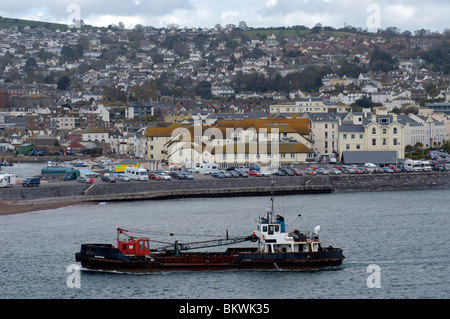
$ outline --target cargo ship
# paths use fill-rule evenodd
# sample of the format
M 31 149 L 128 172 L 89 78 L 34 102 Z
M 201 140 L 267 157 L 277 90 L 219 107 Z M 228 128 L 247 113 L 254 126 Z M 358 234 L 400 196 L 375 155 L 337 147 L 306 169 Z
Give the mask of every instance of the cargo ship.
M 305 270 L 336 266 L 340 265 L 344 259 L 343 249 L 330 246 L 324 247 L 319 238 L 320 225 L 315 228 L 311 235 L 295 230 L 287 233 L 284 217 L 277 215 L 273 221 L 273 197 L 272 200 L 272 211 L 269 210 L 266 217 L 258 217 L 256 229 L 250 236 L 236 237 L 230 238 L 227 231 L 223 239 L 219 239 L 189 243 L 180 243 L 176 241 L 172 244 L 157 248 L 150 248 L 150 237 L 132 237 L 127 230 L 117 227 L 117 246 L 110 244 L 82 244 L 80 251 L 75 254 L 76 261 L 81 263 L 83 269 L 128 272 L 153 272 L 197 270 L 258 269 L 272 269 Z M 255 245 L 251 247 L 228 247 L 226 251 L 216 252 L 203 251 L 191 252 L 191 250 L 204 249 L 212 247 L 237 244 L 244 242 L 251 242 Z

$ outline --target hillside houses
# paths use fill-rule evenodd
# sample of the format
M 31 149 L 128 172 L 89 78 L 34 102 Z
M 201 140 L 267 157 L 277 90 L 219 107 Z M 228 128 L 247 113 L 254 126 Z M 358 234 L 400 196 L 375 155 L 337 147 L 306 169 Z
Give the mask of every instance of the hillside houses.
M 427 147 L 438 147 L 449 139 L 448 113 L 450 100 L 449 77 L 426 59 L 421 50 L 432 50 L 446 38 L 432 39 L 406 38 L 397 36 L 386 38 L 379 34 L 368 36 L 362 32 L 346 32 L 345 36 L 339 36 L 339 32 L 311 32 L 306 28 L 259 33 L 243 31 L 232 26 L 224 28 L 162 28 L 144 27 L 140 30 L 128 30 L 112 26 L 106 29 L 84 28 L 73 30 L 53 30 L 41 28 L 16 28 L 0 28 L 0 135 L 7 142 L 12 133 L 23 134 L 23 142 L 27 143 L 35 135 L 53 136 L 65 150 L 72 143 L 97 143 L 101 151 L 169 163 L 185 163 L 186 153 L 197 162 L 203 157 L 230 165 L 262 162 L 263 149 L 253 150 L 251 141 L 271 141 L 271 128 L 286 129 L 286 136 L 278 134 L 278 152 L 270 146 L 271 157 L 264 160 L 286 163 L 310 161 L 318 154 L 328 155 L 348 151 L 367 151 L 390 150 L 404 156 L 404 146 L 420 143 Z M 236 129 L 237 125 L 268 130 L 266 137 L 263 133 L 252 136 L 249 141 L 237 143 L 236 136 L 206 139 L 203 134 L 195 135 L 194 130 L 202 126 L 202 133 L 209 129 L 225 134 L 227 128 Z M 375 47 L 390 54 L 395 65 L 385 72 L 371 68 L 371 54 Z M 173 140 L 172 132 L 183 128 L 191 133 L 191 139 L 184 141 Z M 295 121 L 302 122 L 309 131 L 299 131 Z M 237 145 L 230 154 L 224 154 L 227 145 Z M 307 86 L 303 82 L 305 69 L 311 79 Z M 75 144 L 71 147 L 81 149 L 87 145 Z M 212 141 L 217 150 L 207 148 Z M 434 108 L 434 113 L 420 113 Z

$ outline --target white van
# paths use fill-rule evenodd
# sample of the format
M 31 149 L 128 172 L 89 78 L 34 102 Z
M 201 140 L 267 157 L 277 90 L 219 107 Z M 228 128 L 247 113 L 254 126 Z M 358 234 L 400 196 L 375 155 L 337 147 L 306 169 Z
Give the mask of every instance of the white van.
M 209 175 L 214 172 L 216 172 L 220 170 L 220 168 L 218 164 L 201 164 L 199 168 L 199 172 L 200 174 Z
M 1 188 L 12 187 L 16 182 L 16 176 L 15 174 L 7 173 L 5 174 L 1 174 L 0 177 L 0 186 Z
M 427 172 L 431 171 L 432 169 L 430 162 L 426 161 L 420 161 L 421 167 L 422 167 L 422 171 Z
M 411 169 L 412 171 L 417 172 L 421 172 L 423 171 L 421 163 L 421 161 L 411 160 L 406 160 L 405 165 L 405 167 L 407 167 Z
M 370 173 L 374 173 L 377 167 L 375 164 L 371 163 L 365 163 L 364 168 L 365 172 Z
M 148 173 L 148 172 L 146 169 L 133 167 L 126 167 L 125 170 L 125 176 L 129 177 L 132 180 L 144 181 L 149 180 Z

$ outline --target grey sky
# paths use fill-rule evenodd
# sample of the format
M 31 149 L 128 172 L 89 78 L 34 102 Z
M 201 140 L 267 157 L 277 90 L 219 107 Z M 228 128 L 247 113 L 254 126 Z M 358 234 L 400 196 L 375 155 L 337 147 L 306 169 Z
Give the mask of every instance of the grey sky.
M 6 17 L 65 23 L 71 18 L 77 15 L 87 23 L 92 25 L 101 26 L 123 22 L 128 28 L 138 24 L 149 26 L 162 27 L 174 22 L 182 27 L 212 27 L 217 24 L 237 24 L 241 21 L 246 21 L 249 26 L 260 27 L 303 25 L 311 27 L 318 23 L 336 28 L 343 27 L 344 24 L 371 30 L 377 26 L 384 29 L 393 26 L 397 27 L 402 31 L 407 30 L 414 31 L 422 28 L 441 32 L 445 29 L 450 27 L 447 22 L 450 11 L 450 1 L 444 0 L 421 1 L 415 0 L 254 0 L 230 0 L 226 1 L 208 0 L 117 0 L 103 1 L 81 0 L 29 0 L 24 3 L 23 1 L 8 1 L 1 4 L 0 15 Z

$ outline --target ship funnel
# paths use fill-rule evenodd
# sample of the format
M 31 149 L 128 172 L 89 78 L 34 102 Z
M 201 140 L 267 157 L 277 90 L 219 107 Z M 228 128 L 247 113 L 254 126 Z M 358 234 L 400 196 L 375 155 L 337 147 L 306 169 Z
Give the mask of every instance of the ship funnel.
M 320 225 L 319 225 L 315 227 L 314 230 L 314 234 L 317 235 L 319 234 L 320 230 Z

